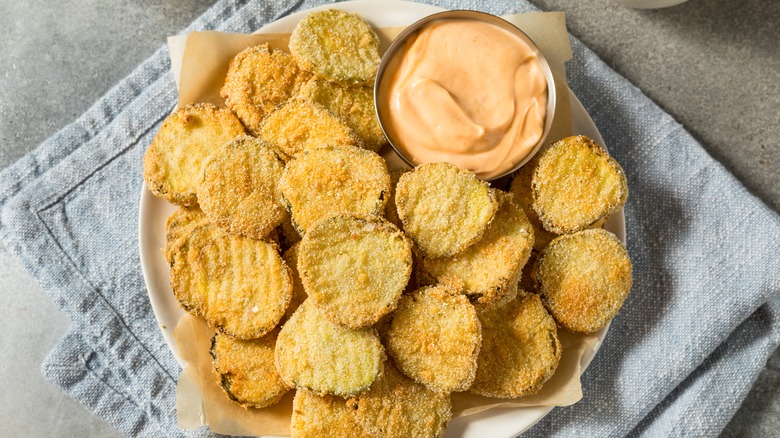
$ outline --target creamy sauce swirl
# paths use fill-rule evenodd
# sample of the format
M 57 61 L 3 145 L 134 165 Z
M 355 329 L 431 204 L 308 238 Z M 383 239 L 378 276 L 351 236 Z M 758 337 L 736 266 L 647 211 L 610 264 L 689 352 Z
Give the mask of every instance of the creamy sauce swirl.
M 543 135 L 547 102 L 547 83 L 541 64 L 533 50 L 522 40 L 508 31 L 490 23 L 466 19 L 445 19 L 431 22 L 412 35 L 389 63 L 380 84 L 379 109 L 385 130 L 393 143 L 414 164 L 445 161 L 475 172 L 481 179 L 491 179 L 510 171 L 530 153 Z

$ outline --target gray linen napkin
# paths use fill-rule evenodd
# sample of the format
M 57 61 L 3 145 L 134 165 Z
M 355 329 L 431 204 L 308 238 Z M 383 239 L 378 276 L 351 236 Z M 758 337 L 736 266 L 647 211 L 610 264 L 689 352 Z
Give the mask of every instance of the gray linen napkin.
M 734 414 L 772 351 L 780 344 L 780 219 L 751 195 L 678 124 L 579 42 L 573 41 L 574 58 L 568 65 L 569 82 L 600 129 L 611 152 L 625 168 L 631 192 L 626 209 L 628 246 L 635 269 L 634 287 L 591 367 L 583 377 L 584 400 L 568 408 L 557 408 L 527 434 L 534 436 L 608 436 L 631 435 L 693 436 L 717 434 Z M 166 48 L 161 49 L 97 102 L 89 111 L 0 174 L 0 237 L 72 321 L 73 326 L 42 365 L 44 375 L 78 401 L 128 436 L 183 436 L 175 425 L 175 382 L 180 370 L 163 340 L 151 310 L 142 277 L 137 247 L 138 199 L 142 184 L 142 156 L 162 120 L 177 101 Z M 248 33 L 286 14 L 324 3 L 316 1 L 263 2 L 254 0 L 220 0 L 185 31 L 215 29 Z M 465 2 L 435 1 L 441 7 L 476 9 L 498 14 L 535 10 L 524 2 L 477 0 Z M 208 435 L 203 428 L 191 434 Z

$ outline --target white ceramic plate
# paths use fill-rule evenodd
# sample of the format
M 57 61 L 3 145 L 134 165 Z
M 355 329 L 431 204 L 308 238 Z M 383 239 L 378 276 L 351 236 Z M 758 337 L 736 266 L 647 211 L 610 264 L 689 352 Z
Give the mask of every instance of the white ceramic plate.
M 152 307 L 165 340 L 176 356 L 173 331 L 179 319 L 185 314 L 174 297 L 169 280 L 169 269 L 161 251 L 165 244 L 165 220 L 178 208 L 167 202 L 153 196 L 144 185 L 140 199 L 139 224 L 139 241 L 141 265 Z M 301 18 L 310 11 L 334 7 L 359 13 L 375 27 L 386 27 L 408 25 L 423 17 L 443 10 L 433 6 L 409 2 L 358 0 L 323 6 L 289 15 L 263 27 L 258 31 L 270 33 L 290 32 Z M 445 436 L 474 438 L 491 437 L 513 437 L 528 429 L 551 411 L 553 407 L 533 407 L 529 408 L 514 408 L 492 409 L 476 415 L 454 419 L 450 424 Z M 604 146 L 603 139 L 590 117 L 574 94 L 570 92 L 573 127 L 573 133 L 588 136 Z M 625 243 L 625 224 L 623 210 L 610 217 L 605 228 L 614 233 Z M 581 360 L 581 367 L 583 372 L 596 354 L 609 326 L 599 331 L 599 339 L 591 351 L 586 351 Z M 180 358 L 176 357 L 182 367 Z

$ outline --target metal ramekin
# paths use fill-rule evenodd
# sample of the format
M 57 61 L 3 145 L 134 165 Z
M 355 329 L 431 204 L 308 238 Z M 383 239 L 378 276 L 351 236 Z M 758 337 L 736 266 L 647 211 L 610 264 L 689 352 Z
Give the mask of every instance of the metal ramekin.
M 544 143 L 549 133 L 555 113 L 556 103 L 556 88 L 552 72 L 546 59 L 537 46 L 525 33 L 511 23 L 497 16 L 481 12 L 468 10 L 453 10 L 433 14 L 423 18 L 409 26 L 396 37 L 382 57 L 377 73 L 374 86 L 374 92 L 375 110 L 381 129 L 395 152 L 402 160 L 412 167 L 416 166 L 395 144 L 384 125 L 379 109 L 379 91 L 385 71 L 390 61 L 403 46 L 411 35 L 427 24 L 435 20 L 456 19 L 464 19 L 477 20 L 493 24 L 510 32 L 518 37 L 529 46 L 536 55 L 539 61 L 547 82 L 547 106 L 543 134 L 538 142 L 527 156 L 514 167 L 505 173 L 490 179 L 494 180 L 505 176 L 519 169 L 535 155 Z

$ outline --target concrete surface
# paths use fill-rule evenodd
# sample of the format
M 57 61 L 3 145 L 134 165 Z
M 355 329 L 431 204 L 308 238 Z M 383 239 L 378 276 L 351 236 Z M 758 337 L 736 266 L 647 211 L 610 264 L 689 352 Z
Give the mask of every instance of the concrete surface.
M 748 188 L 776 211 L 780 211 L 780 4 L 774 0 L 695 0 L 664 10 L 633 10 L 607 0 L 530 0 L 545 10 L 566 10 L 570 30 L 689 129 L 714 157 L 726 165 Z M 209 0 L 179 0 L 171 3 L 148 0 L 120 0 L 109 2 L 94 0 L 26 1 L 0 0 L 0 168 L 7 166 L 82 113 L 108 89 L 164 43 L 166 36 L 177 32 L 209 6 Z M 0 346 L 0 436 L 117 436 L 116 432 L 41 377 L 38 365 L 69 324 L 63 315 L 4 248 L 0 247 L 0 325 L 4 328 Z M 722 436 L 775 437 L 780 429 L 780 353 L 776 352 L 738 413 Z

